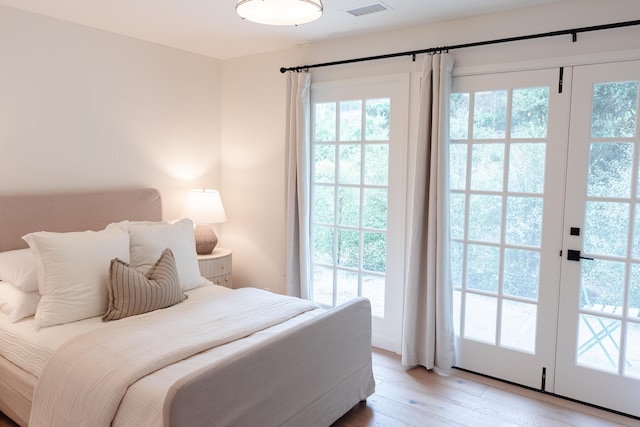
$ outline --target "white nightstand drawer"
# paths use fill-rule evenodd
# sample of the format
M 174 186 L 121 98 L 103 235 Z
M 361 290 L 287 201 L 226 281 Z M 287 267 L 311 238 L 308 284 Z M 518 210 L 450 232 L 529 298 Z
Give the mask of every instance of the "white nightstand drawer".
M 232 288 L 232 281 L 231 277 L 232 267 L 232 251 L 224 248 L 216 248 L 211 255 L 199 255 L 198 258 L 199 266 L 201 275 L 216 284 Z

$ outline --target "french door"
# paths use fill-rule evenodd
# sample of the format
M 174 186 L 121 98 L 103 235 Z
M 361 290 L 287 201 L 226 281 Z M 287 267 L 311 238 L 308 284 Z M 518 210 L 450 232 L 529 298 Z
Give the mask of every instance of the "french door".
M 451 116 L 451 203 L 456 312 L 458 366 L 640 417 L 637 398 L 640 388 L 640 156 L 637 115 L 640 62 L 628 62 L 565 68 L 560 92 L 558 69 L 458 78 L 454 79 Z
M 576 67 L 574 73 L 566 202 L 558 336 L 556 393 L 630 414 L 640 416 L 640 276 L 640 189 L 639 174 L 640 142 L 637 116 L 640 62 L 632 61 L 621 63 Z
M 404 262 L 405 195 L 406 181 L 409 74 L 338 82 L 314 84 L 311 91 L 311 145 L 312 150 L 311 173 L 311 207 L 310 218 L 312 247 L 311 262 L 311 299 L 326 307 L 333 307 L 357 296 L 368 297 L 372 305 L 372 344 L 399 353 L 402 321 Z

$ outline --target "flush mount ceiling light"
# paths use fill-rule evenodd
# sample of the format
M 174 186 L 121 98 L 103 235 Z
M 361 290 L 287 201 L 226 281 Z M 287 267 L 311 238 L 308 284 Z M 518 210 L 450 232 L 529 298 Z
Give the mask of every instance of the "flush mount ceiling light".
M 317 19 L 322 15 L 323 5 L 321 0 L 238 0 L 236 7 L 236 11 L 241 18 L 258 23 L 270 25 L 298 25 L 308 23 Z

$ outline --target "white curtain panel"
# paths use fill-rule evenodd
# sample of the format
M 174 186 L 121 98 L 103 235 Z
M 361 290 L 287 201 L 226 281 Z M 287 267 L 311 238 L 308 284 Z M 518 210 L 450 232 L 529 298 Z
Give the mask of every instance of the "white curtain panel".
M 448 132 L 449 102 L 453 58 L 446 54 L 426 55 L 421 81 L 419 120 L 415 155 L 410 157 L 416 162 L 410 170 L 415 171 L 409 178 L 413 190 L 409 224 L 409 254 L 403 325 L 402 362 L 405 366 L 423 366 L 429 369 L 448 370 L 455 364 L 455 356 L 453 318 L 453 299 L 450 268 L 449 207 L 449 166 Z
M 286 147 L 286 267 L 286 294 L 310 300 L 310 230 L 309 226 L 310 208 L 310 164 L 311 160 L 310 139 L 310 95 L 311 77 L 309 73 L 298 73 L 290 72 L 286 74 L 287 82 L 287 124 Z

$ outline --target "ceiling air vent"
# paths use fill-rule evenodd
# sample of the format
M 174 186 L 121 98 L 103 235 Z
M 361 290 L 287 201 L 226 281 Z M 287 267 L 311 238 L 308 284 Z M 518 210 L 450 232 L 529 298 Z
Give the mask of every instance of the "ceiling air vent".
M 392 9 L 389 6 L 381 2 L 377 2 L 369 5 L 346 10 L 346 12 L 356 17 L 384 11 Z

